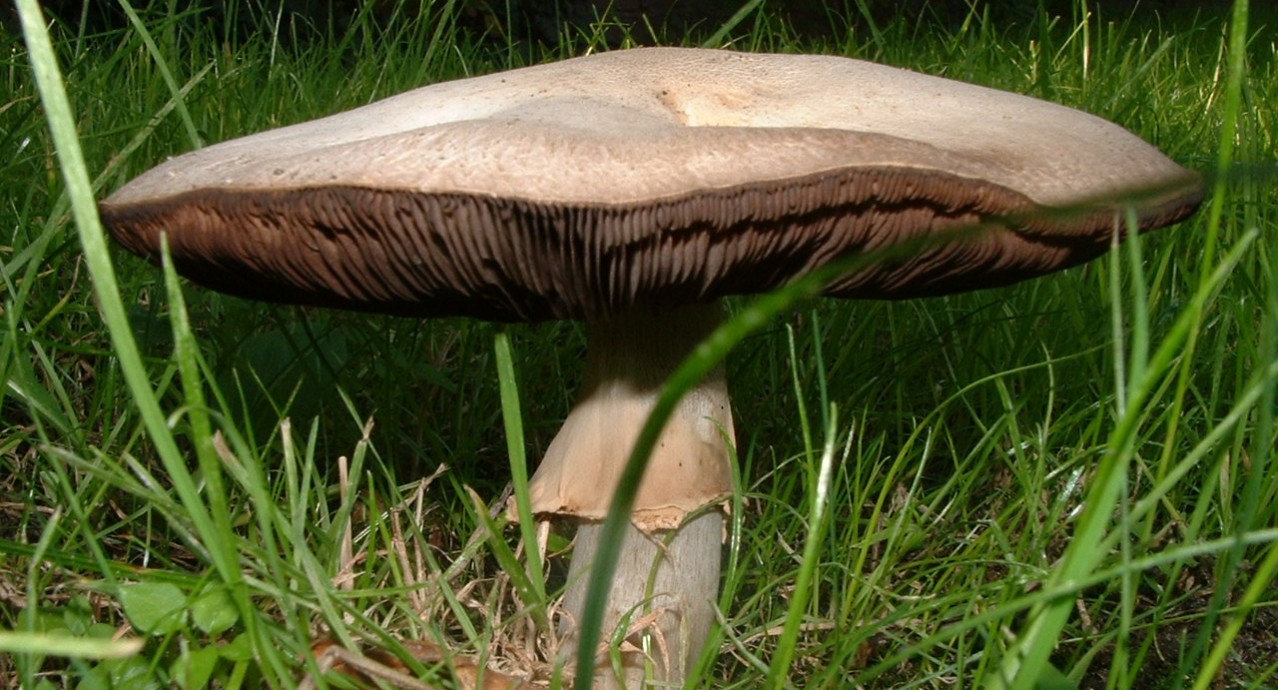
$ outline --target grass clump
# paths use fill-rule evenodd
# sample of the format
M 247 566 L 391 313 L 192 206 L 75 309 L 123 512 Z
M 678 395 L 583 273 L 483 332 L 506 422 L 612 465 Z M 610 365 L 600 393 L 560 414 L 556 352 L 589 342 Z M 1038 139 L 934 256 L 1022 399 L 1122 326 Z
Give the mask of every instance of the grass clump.
M 1272 242 L 1278 220 L 1274 18 L 1240 3 L 1230 17 L 1105 17 L 1081 2 L 1070 17 L 1041 12 L 1027 23 L 997 24 L 977 6 L 957 22 L 855 22 L 834 35 L 801 38 L 781 20 L 754 13 L 711 38 L 740 48 L 844 53 L 1056 100 L 1117 121 L 1208 176 L 1210 199 L 1198 217 L 1083 268 L 1014 288 L 903 304 L 796 301 L 803 289 L 737 304 L 722 341 L 737 403 L 739 478 L 716 644 L 694 685 L 724 687 L 1018 686 L 1009 679 L 1024 672 L 1053 688 L 1271 687 L 1274 683 L 1278 481 L 1272 464 L 1278 353 L 1278 295 Z M 532 526 L 501 528 L 493 509 L 506 486 L 510 456 L 543 450 L 571 402 L 584 340 L 576 324 L 504 329 L 460 320 L 424 322 L 256 305 L 195 290 L 103 245 L 91 201 L 166 156 L 208 143 L 357 105 L 422 84 L 601 48 L 615 27 L 566 32 L 560 46 L 458 31 L 456 7 L 445 2 L 382 24 L 369 18 L 317 42 L 290 41 L 268 22 L 245 35 L 218 34 L 176 11 L 142 11 L 124 28 L 91 35 L 52 25 L 61 83 L 35 33 L 5 35 L 0 122 L 3 247 L 0 388 L 0 599 L 0 675 L 24 687 L 292 687 L 303 681 L 346 688 L 367 680 L 326 672 L 332 646 L 411 676 L 452 685 L 485 668 L 551 684 L 553 593 L 538 588 L 563 543 L 553 537 L 531 558 Z

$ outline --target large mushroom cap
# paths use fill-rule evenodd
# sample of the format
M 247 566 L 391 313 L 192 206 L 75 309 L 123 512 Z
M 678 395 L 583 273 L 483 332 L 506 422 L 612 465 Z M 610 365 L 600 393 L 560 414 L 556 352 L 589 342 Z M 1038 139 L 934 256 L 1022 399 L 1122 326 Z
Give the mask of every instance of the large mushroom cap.
M 1107 249 L 1121 198 L 1136 197 L 1143 230 L 1174 222 L 1191 213 L 1200 199 L 1199 179 L 1129 132 L 1098 117 L 1032 98 L 845 58 L 658 48 L 616 52 L 430 86 L 330 117 L 237 139 L 171 159 L 120 189 L 100 206 L 107 227 L 132 251 L 155 258 L 164 232 L 179 271 L 210 287 L 250 298 L 416 315 L 465 315 L 501 319 L 604 318 L 639 304 L 670 306 L 774 288 L 837 257 L 978 223 L 990 226 L 976 237 L 930 246 L 912 257 L 842 278 L 828 289 L 834 296 L 892 298 L 944 293 L 1012 282 L 1085 261 Z

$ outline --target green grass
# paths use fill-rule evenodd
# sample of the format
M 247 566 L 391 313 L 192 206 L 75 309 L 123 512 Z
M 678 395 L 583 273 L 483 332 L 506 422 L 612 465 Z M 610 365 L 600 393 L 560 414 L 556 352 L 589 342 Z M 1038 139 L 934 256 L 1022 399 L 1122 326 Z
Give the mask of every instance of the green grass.
M 1011 288 L 912 303 L 855 303 L 801 298 L 805 289 L 733 303 L 734 318 L 687 373 L 725 354 L 736 407 L 739 479 L 714 658 L 694 684 L 717 687 L 1002 687 L 1004 674 L 1031 673 L 1045 688 L 1277 687 L 1278 474 L 1272 466 L 1278 361 L 1278 141 L 1278 15 L 1241 4 L 1230 17 L 1085 17 L 1081 2 L 1074 14 L 999 25 L 978 10 L 956 26 L 927 22 L 862 23 L 839 38 L 802 39 L 774 17 L 728 27 L 718 39 L 741 49 L 838 52 L 1047 98 L 1118 121 L 1208 177 L 1210 198 L 1197 217 L 1081 269 Z M 318 639 L 387 650 L 420 676 L 450 685 L 449 663 L 419 662 L 403 645 L 424 640 L 509 672 L 549 674 L 554 648 L 544 631 L 562 575 L 562 539 L 551 538 L 549 559 L 525 557 L 532 525 L 498 527 L 491 517 L 522 448 L 534 462 L 573 401 L 585 339 L 578 324 L 498 327 L 464 320 L 425 322 L 257 305 L 204 292 L 104 245 L 91 202 L 161 159 L 196 146 L 354 106 L 418 85 L 598 49 L 604 31 L 565 31 L 561 45 L 532 48 L 495 27 L 487 37 L 454 28 L 458 8 L 447 2 L 380 24 L 361 16 L 349 32 L 310 44 L 264 23 L 251 36 L 219 35 L 163 8 L 141 13 L 128 29 L 92 36 L 52 27 L 56 62 L 7 33 L 0 72 L 0 267 L 0 526 L 0 685 L 29 687 L 291 687 L 318 667 L 307 650 Z M 30 65 L 47 70 L 39 93 Z M 330 687 L 355 682 L 329 673 Z

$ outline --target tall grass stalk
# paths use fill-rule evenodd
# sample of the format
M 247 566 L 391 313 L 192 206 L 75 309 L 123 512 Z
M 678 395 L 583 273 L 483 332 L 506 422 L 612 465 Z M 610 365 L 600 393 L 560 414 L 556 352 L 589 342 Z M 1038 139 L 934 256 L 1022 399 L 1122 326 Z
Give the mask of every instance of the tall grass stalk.
M 263 663 L 282 674 L 284 666 L 277 649 L 262 632 L 257 620 L 260 612 L 249 600 L 226 513 L 220 512 L 221 520 L 215 521 L 163 415 L 134 340 L 110 259 L 104 232 L 97 216 L 96 203 L 79 143 L 79 139 L 54 52 L 36 0 L 21 0 L 17 5 L 34 72 L 49 123 L 75 223 L 95 289 L 96 298 L 128 386 L 152 440 L 201 542 L 190 545 L 208 554 L 230 592 L 251 640 L 256 638 Z M 188 380 L 189 402 L 197 404 L 190 411 L 204 435 L 196 439 L 206 483 L 213 488 L 220 488 L 220 466 L 211 458 L 209 428 L 204 413 L 194 361 L 196 351 L 179 301 L 173 320 L 181 368 L 193 377 Z M 170 270 L 170 299 L 181 295 Z M 215 492 L 210 503 L 224 509 L 224 498 Z

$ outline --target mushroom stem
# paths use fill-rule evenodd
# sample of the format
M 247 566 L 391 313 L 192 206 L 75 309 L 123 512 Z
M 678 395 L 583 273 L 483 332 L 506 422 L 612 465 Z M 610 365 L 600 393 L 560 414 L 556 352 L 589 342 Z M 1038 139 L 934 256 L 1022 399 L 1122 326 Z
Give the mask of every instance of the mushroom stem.
M 682 687 L 687 674 L 701 654 L 713 621 L 713 603 L 718 591 L 724 516 L 718 509 L 712 509 L 697 516 L 676 531 L 663 531 L 649 535 L 630 525 L 626 535 L 604 615 L 604 634 L 596 660 L 594 687 L 609 690 L 624 688 L 631 690 L 644 687 Z M 600 545 L 603 523 L 589 522 L 578 525 L 563 606 L 573 616 L 561 625 L 565 661 L 575 661 L 579 644 L 576 634 L 576 620 L 583 614 L 590 569 Z M 613 641 L 624 640 L 614 651 Z
M 646 671 L 663 685 L 681 686 L 686 671 L 699 655 L 710 627 L 717 590 L 723 522 L 719 510 L 700 511 L 731 494 L 728 443 L 733 431 L 726 380 L 720 367 L 684 396 L 662 432 L 640 484 L 604 620 L 605 641 L 619 639 L 614 633 L 619 624 L 640 629 L 621 634 L 622 678 L 613 673 L 610 653 L 597 656 L 596 683 L 605 688 L 641 688 Z M 568 659 L 574 659 L 578 641 L 574 631 L 583 611 L 588 570 L 599 545 L 600 521 L 605 517 L 625 463 L 664 383 L 692 349 L 721 322 L 721 306 L 713 303 L 663 312 L 637 310 L 588 326 L 589 349 L 582 395 L 548 450 L 531 483 L 532 510 L 580 520 L 564 604 L 568 614 L 561 630 Z

